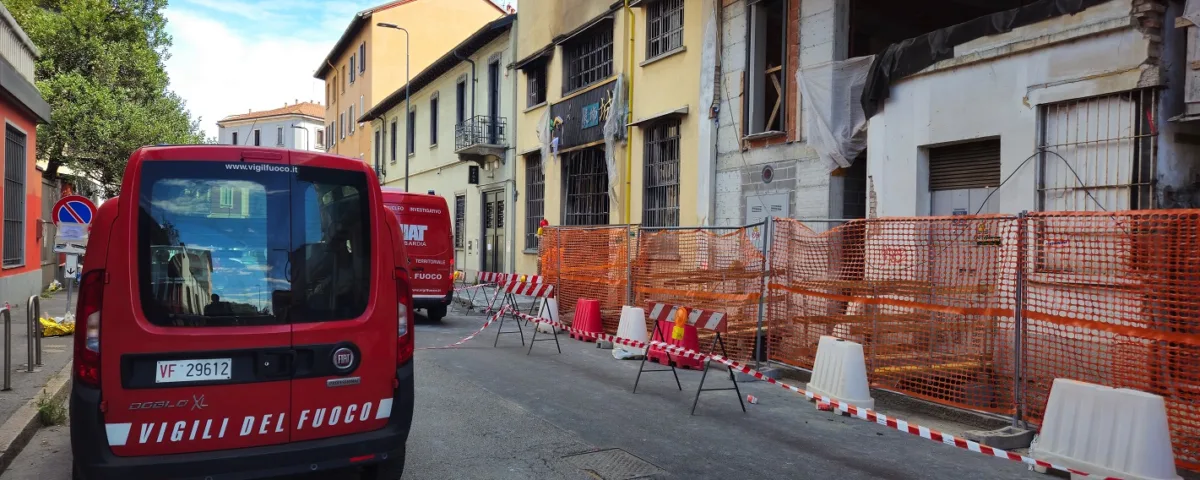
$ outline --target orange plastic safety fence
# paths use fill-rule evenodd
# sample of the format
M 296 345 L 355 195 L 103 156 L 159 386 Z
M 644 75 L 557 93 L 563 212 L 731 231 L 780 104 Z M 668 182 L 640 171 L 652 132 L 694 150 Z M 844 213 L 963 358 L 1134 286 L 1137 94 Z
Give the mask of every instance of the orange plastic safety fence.
M 872 385 L 949 405 L 1000 413 L 1014 411 L 1012 350 L 1014 292 L 1012 251 L 1005 251 L 1003 245 L 1016 239 L 1015 217 L 975 216 L 971 217 L 858 220 L 818 234 L 799 220 L 775 220 L 771 258 L 771 297 L 768 312 L 770 334 L 767 351 L 772 360 L 812 369 L 820 336 L 830 335 L 862 343 Z
M 1025 323 L 1024 350 L 1025 405 L 1031 418 L 1040 420 L 1054 378 L 1065 378 L 1152 393 L 1165 398 L 1177 463 L 1191 469 L 1200 468 L 1200 212 L 1175 210 L 1108 213 L 1031 213 L 1027 223 Z
M 812 369 L 820 336 L 831 335 L 863 344 L 871 385 L 952 406 L 1021 416 L 1040 423 L 1053 379 L 1066 378 L 1152 393 L 1165 397 L 1177 463 L 1186 468 L 1200 470 L 1200 210 L 1036 214 L 1020 217 L 996 215 L 855 220 L 833 228 L 789 219 L 774 219 L 766 260 L 761 252 L 763 227 L 640 231 L 628 227 L 548 228 L 542 240 L 541 270 L 557 286 L 565 320 L 579 297 L 601 300 L 606 331 L 614 333 L 630 289 L 636 306 L 652 300 L 722 311 L 729 315 L 727 341 L 733 359 L 752 360 L 763 275 L 768 283 L 762 332 L 769 360 Z M 1016 321 L 1018 290 L 1023 294 L 1020 326 Z
M 729 356 L 736 360 L 745 361 L 753 359 L 758 321 L 759 299 L 762 288 L 764 259 L 761 250 L 763 227 L 669 230 L 642 229 L 638 238 L 638 254 L 633 266 L 634 293 L 636 304 L 644 307 L 650 301 L 654 301 L 724 312 L 727 319 L 727 330 L 721 334 Z M 706 352 L 712 345 L 712 332 L 699 331 L 700 347 Z
M 576 302 L 581 298 L 594 299 L 600 302 L 603 325 L 607 333 L 615 334 L 618 327 L 621 307 L 627 304 L 630 251 L 637 227 L 623 226 L 609 227 L 557 227 L 544 229 L 543 246 L 541 250 L 542 271 L 557 285 L 556 290 L 562 317 L 568 324 L 573 318 Z

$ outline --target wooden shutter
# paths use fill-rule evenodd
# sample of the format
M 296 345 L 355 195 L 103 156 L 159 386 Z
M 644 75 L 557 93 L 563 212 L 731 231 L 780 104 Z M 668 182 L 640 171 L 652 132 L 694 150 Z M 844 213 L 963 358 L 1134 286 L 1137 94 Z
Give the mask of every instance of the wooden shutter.
M 1000 157 L 1000 139 L 992 139 L 929 149 L 929 170 L 930 178 L 929 187 L 930 191 L 982 188 L 999 186 L 1001 180 Z

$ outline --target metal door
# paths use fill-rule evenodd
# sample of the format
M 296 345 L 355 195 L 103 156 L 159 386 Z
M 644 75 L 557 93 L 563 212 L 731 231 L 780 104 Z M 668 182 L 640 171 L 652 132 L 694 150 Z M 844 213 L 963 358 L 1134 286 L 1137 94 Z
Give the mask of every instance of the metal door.
M 504 218 L 504 210 L 505 206 L 503 194 L 504 190 L 498 190 L 483 193 L 483 238 L 481 242 L 482 250 L 482 271 L 493 272 L 503 272 Z

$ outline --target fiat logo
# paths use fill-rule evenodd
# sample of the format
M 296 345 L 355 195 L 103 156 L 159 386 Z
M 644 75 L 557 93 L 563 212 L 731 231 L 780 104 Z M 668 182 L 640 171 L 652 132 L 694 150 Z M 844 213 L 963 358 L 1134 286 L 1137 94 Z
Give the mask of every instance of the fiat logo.
M 333 353 L 333 363 L 335 367 L 340 370 L 345 370 L 350 368 L 354 364 L 355 354 L 350 348 L 342 347 L 337 349 Z

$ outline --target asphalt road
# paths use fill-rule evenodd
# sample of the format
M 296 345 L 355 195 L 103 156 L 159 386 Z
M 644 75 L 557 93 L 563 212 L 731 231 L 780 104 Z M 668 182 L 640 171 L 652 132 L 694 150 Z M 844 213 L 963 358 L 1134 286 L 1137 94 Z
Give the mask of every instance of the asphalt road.
M 1022 465 L 961 450 L 857 420 L 817 411 L 800 397 L 764 383 L 740 384 L 743 394 L 755 394 L 761 401 L 743 414 L 732 391 L 707 392 L 701 397 L 696 416 L 688 415 L 701 373 L 680 371 L 684 391 L 677 390 L 669 373 L 646 373 L 637 394 L 630 393 L 639 362 L 614 360 L 609 351 L 559 336 L 564 353 L 556 354 L 553 342 L 539 342 L 529 356 L 517 335 L 502 335 L 499 348 L 493 348 L 497 324 L 459 349 L 421 350 L 416 354 L 417 394 L 413 429 L 408 446 L 406 479 L 446 479 L 742 478 L 935 479 L 1044 479 Z M 42 429 L 0 480 L 69 480 L 69 438 L 65 426 Z M 447 345 L 467 335 L 483 324 L 482 316 L 451 315 L 439 324 L 418 324 L 418 346 Z M 730 386 L 725 371 L 710 373 L 708 386 Z M 525 327 L 526 342 L 532 329 Z M 503 328 L 515 330 L 510 321 Z

